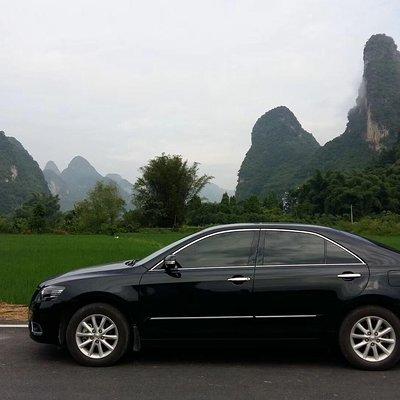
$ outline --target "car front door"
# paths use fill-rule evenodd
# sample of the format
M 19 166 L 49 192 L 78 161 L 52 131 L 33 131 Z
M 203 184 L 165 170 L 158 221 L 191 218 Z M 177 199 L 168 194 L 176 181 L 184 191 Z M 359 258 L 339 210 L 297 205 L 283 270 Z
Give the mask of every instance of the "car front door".
M 249 335 L 252 322 L 252 293 L 256 255 L 260 229 L 241 229 L 240 230 L 217 232 L 195 240 L 174 252 L 179 268 L 175 271 L 168 271 L 162 264 L 154 267 L 143 275 L 140 286 L 140 298 L 143 324 L 142 329 L 144 339 L 203 338 L 233 338 Z
M 369 271 L 364 262 L 355 255 L 336 243 L 313 232 L 273 229 L 262 231 L 260 239 L 261 246 L 255 274 L 254 295 L 254 311 L 257 336 L 268 337 L 285 337 L 292 338 L 317 337 L 330 328 L 333 322 L 345 303 L 357 297 L 367 285 L 369 277 Z

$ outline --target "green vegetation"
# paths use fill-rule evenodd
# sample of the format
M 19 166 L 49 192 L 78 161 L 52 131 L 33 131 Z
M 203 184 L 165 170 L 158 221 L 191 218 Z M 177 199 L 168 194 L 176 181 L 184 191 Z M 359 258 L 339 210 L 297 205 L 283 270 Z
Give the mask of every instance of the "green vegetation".
M 368 216 L 384 216 L 388 214 L 400 214 L 400 136 L 390 149 L 382 151 L 375 165 L 362 170 L 348 172 L 330 171 L 323 173 L 317 170 L 314 175 L 297 189 L 290 192 L 287 198 L 287 212 L 299 218 L 319 218 L 327 215 L 339 217 L 347 217 L 352 205 L 356 221 Z
M 395 249 L 400 250 L 400 236 L 387 236 L 373 235 L 369 235 L 368 238 L 377 242 L 382 243 Z
M 135 203 L 140 223 L 146 226 L 173 227 L 180 227 L 185 221 L 187 206 L 190 201 L 199 194 L 201 190 L 212 178 L 206 175 L 198 176 L 198 163 L 190 165 L 178 155 L 167 155 L 163 154 L 149 161 L 148 165 L 141 168 L 142 175 L 137 181 L 135 185 Z
M 257 196 L 253 196 L 243 201 L 237 202 L 235 196 L 230 197 L 225 193 L 220 203 L 204 203 L 197 197 L 192 200 L 189 204 L 188 210 L 187 221 L 188 225 L 193 226 L 204 226 L 208 225 L 219 224 L 255 222 L 259 222 L 294 221 L 294 218 L 290 215 L 285 214 L 282 201 L 276 196 L 272 194 L 266 197 L 264 201 L 260 201 Z
M 41 170 L 38 165 L 24 148 L 15 138 L 5 136 L 4 132 L 0 131 L 0 214 L 9 214 L 27 200 L 32 193 L 49 193 L 49 191 Z
M 61 219 L 61 216 L 58 197 L 40 193 L 34 193 L 20 208 L 15 211 L 12 223 L 18 231 L 43 233 L 55 228 Z
M 12 303 L 28 304 L 33 291 L 39 283 L 47 278 L 76 268 L 131 259 L 139 259 L 192 232 L 189 231 L 183 232 L 157 231 L 147 232 L 121 236 L 117 238 L 111 236 L 87 235 L 0 235 L 0 300 Z
M 384 212 L 400 213 L 400 164 L 395 164 L 389 167 L 384 167 L 348 173 L 334 171 L 325 173 L 318 172 L 297 190 L 291 193 L 292 201 L 292 213 L 300 217 L 307 216 L 316 216 L 325 214 L 339 216 L 348 214 L 352 205 L 357 219 L 369 215 L 375 215 Z
M 251 133 L 252 139 L 251 147 L 247 153 L 240 169 L 236 194 L 239 200 L 255 195 L 262 197 L 267 193 L 272 191 L 281 194 L 302 182 L 305 177 L 298 173 L 310 161 L 311 157 L 320 146 L 312 135 L 303 129 L 294 115 L 287 107 L 281 106 L 269 111 L 258 119 Z
M 332 170 L 347 171 L 359 170 L 368 166 L 376 160 L 376 154 L 371 148 L 362 135 L 366 130 L 366 118 L 362 117 L 363 112 L 355 108 L 348 113 L 348 130 L 342 135 L 333 139 L 316 151 L 310 163 L 306 167 L 304 171 L 300 171 L 303 177 L 308 177 L 317 169 L 324 171 Z
M 399 200 L 400 174 L 396 166 L 379 169 L 381 177 L 375 175 L 373 171 L 355 173 L 351 175 L 337 172 L 324 174 L 318 173 L 296 191 L 288 194 L 282 198 L 271 193 L 261 200 L 255 195 L 239 202 L 234 196 L 229 196 L 225 193 L 220 203 L 203 202 L 198 196 L 193 197 L 185 208 L 185 225 L 197 227 L 219 224 L 255 222 L 287 222 L 316 224 L 330 226 L 355 232 L 366 232 L 370 234 L 386 234 L 393 235 L 400 234 L 400 205 Z M 144 220 L 140 210 L 133 210 L 122 213 L 122 200 L 114 190 L 114 186 L 100 183 L 87 200 L 77 204 L 74 210 L 63 214 L 58 211 L 57 197 L 45 195 L 35 196 L 19 209 L 12 218 L 0 217 L 0 232 L 11 233 L 104 234 L 109 235 L 138 232 L 152 224 Z M 354 224 L 350 223 L 350 207 L 353 206 Z
M 114 234 L 118 229 L 117 224 L 123 212 L 125 202 L 120 196 L 119 191 L 115 183 L 109 183 L 97 182 L 93 190 L 89 192 L 87 199 L 75 204 L 74 212 L 69 213 L 70 220 L 68 222 L 70 230 L 80 232 L 84 232 L 110 234 Z
M 400 125 L 400 54 L 393 39 L 385 34 L 376 34 L 371 37 L 366 44 L 364 51 L 364 60 L 365 64 L 364 75 L 364 80 L 369 83 L 366 86 L 366 96 L 370 113 L 372 118 L 378 125 L 387 129 L 390 134 L 384 139 L 388 145 L 392 144 L 398 134 Z
M 136 230 L 137 225 L 127 225 L 131 214 L 130 212 L 126 212 L 122 220 L 124 202 L 115 183 L 110 181 L 106 183 L 99 181 L 95 186 L 86 199 L 80 202 L 76 203 L 73 210 L 65 213 L 60 212 L 59 197 L 45 194 L 32 194 L 30 198 L 8 218 L 0 216 L 0 232 L 5 233 L 77 233 L 114 234 L 118 231 L 131 231 Z

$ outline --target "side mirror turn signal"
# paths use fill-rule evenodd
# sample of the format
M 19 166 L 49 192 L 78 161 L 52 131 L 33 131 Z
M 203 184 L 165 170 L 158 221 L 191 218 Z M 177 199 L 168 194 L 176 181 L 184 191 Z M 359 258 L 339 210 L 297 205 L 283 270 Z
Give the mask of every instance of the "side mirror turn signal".
M 168 255 L 164 260 L 164 268 L 169 271 L 173 270 L 177 270 L 179 267 L 179 265 L 174 255 Z

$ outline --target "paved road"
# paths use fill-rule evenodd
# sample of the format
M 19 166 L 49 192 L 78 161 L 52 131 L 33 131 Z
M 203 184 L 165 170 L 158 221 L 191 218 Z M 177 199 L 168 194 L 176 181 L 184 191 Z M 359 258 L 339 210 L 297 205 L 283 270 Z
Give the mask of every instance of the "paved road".
M 0 399 L 107 399 L 161 399 L 165 400 L 200 399 L 294 399 L 298 400 L 305 399 L 363 399 L 398 399 L 400 395 L 400 367 L 386 372 L 367 372 L 351 369 L 333 352 L 315 345 L 294 345 L 287 349 L 284 345 L 265 346 L 261 349 L 233 348 L 148 349 L 139 354 L 129 356 L 121 363 L 111 368 L 87 368 L 79 366 L 72 361 L 66 352 L 51 346 L 36 344 L 29 339 L 25 329 L 0 328 Z

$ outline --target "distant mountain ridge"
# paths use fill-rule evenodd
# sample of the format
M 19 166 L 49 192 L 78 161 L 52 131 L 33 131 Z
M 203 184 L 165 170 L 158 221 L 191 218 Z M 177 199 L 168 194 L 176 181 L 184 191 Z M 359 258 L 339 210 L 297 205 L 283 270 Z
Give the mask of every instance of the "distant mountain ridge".
M 124 179 L 118 174 L 110 174 L 103 176 L 84 158 L 80 156 L 75 156 L 61 173 L 54 161 L 49 161 L 44 168 L 43 172 L 49 188 L 53 195 L 58 195 L 60 199 L 60 206 L 62 211 L 72 210 L 76 202 L 82 201 L 95 186 L 97 182 L 115 183 L 119 190 L 121 196 L 125 201 L 127 209 L 133 208 L 131 202 L 133 190 L 133 185 L 128 181 Z
M 256 123 L 252 132 L 252 143 L 239 170 L 236 194 L 239 200 L 254 195 L 262 197 L 271 192 L 282 194 L 302 183 L 316 170 L 346 170 L 361 169 L 373 163 L 378 157 L 382 149 L 390 149 L 399 138 L 400 130 L 400 54 L 393 39 L 383 34 L 372 35 L 364 47 L 364 71 L 355 107 L 348 112 L 348 121 L 345 132 L 322 146 L 318 145 L 312 135 L 308 134 L 309 141 L 305 143 L 299 139 L 307 137 L 294 115 L 285 107 L 278 107 L 264 114 Z
M 60 175 L 61 173 L 56 164 L 52 161 L 48 161 L 45 166 L 44 170 L 51 171 L 53 171 L 56 175 Z
M 104 177 L 114 182 L 123 190 L 129 193 L 132 193 L 133 188 L 133 184 L 126 179 L 122 178 L 119 174 L 113 173 L 112 174 L 108 174 Z
M 74 208 L 75 203 L 84 200 L 90 191 L 93 189 L 97 182 L 104 182 L 108 183 L 113 182 L 118 188 L 121 196 L 126 203 L 125 208 L 129 210 L 133 208 L 132 200 L 134 192 L 134 185 L 130 182 L 119 175 L 114 173 L 103 176 L 91 165 L 89 161 L 80 156 L 76 156 L 70 162 L 66 168 L 61 172 L 54 161 L 48 161 L 43 171 L 43 173 L 48 185 L 50 192 L 54 195 L 58 195 L 60 199 L 60 206 L 62 211 L 70 210 Z M 210 201 L 220 201 L 225 190 L 210 182 L 199 195 L 206 198 Z M 234 191 L 228 191 L 230 195 Z
M 3 131 L 0 131 L 0 214 L 9 214 L 28 200 L 32 193 L 49 193 L 48 187 L 38 164 L 28 153 L 19 141 L 12 137 L 7 137 Z
M 225 189 L 212 182 L 209 182 L 201 191 L 199 195 L 202 198 L 204 198 L 210 202 L 220 202 L 224 193 L 226 193 L 230 196 L 234 196 L 235 192 L 233 191 L 235 190 Z

